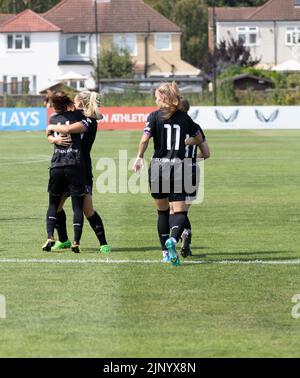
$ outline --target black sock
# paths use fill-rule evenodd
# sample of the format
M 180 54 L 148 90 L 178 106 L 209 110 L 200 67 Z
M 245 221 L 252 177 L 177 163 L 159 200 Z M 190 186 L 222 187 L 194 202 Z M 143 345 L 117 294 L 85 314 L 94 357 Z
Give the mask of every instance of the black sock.
M 49 239 L 53 238 L 55 226 L 57 222 L 57 210 L 59 206 L 60 202 L 60 196 L 55 196 L 49 193 L 49 204 L 46 218 L 47 234 Z
M 157 228 L 158 232 L 159 239 L 161 244 L 162 250 L 166 250 L 165 243 L 169 237 L 170 232 L 169 217 L 169 208 L 168 210 L 162 211 L 158 210 Z
M 57 218 L 57 221 L 55 227 L 57 231 L 59 240 L 61 242 L 66 242 L 68 239 L 66 224 L 66 215 L 64 209 L 61 210 L 61 211 L 56 214 Z
M 73 218 L 74 236 L 74 243 L 79 244 L 80 244 L 81 234 L 82 236 L 83 222 L 84 218 L 83 217 L 83 201 L 84 197 L 82 196 L 74 196 L 76 197 L 72 197 Z
M 186 222 L 186 223 L 184 227 L 186 229 L 192 230 L 191 229 L 191 224 L 189 219 L 187 215 Z
M 90 218 L 87 218 L 98 239 L 100 243 L 100 245 L 104 245 L 107 244 L 104 227 L 102 220 L 100 216 L 96 211 Z
M 177 242 L 178 242 L 185 227 L 187 223 L 187 212 L 178 212 L 173 214 L 172 220 L 171 237 L 175 238 Z

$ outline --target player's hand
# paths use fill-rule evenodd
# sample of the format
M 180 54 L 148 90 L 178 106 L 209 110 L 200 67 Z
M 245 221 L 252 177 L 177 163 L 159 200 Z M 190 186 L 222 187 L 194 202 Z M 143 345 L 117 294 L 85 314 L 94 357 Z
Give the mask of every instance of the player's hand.
M 46 135 L 49 136 L 53 133 L 52 132 L 51 129 L 50 131 L 47 125 L 46 130 Z
M 133 170 L 137 173 L 141 173 L 140 172 L 142 169 L 144 165 L 144 160 L 145 159 L 137 157 L 139 158 L 136 158 L 135 162 L 133 166 Z
M 55 139 L 55 144 L 65 147 L 69 147 L 71 145 L 72 141 L 70 136 L 68 136 L 58 135 Z

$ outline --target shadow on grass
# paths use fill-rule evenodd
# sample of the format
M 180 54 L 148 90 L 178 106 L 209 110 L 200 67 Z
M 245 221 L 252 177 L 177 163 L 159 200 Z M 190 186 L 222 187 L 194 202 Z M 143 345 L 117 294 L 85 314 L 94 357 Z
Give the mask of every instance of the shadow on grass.
M 157 246 L 135 247 L 122 247 L 114 248 L 112 245 L 112 253 L 118 252 L 116 253 L 123 252 L 140 252 L 155 251 L 159 251 L 159 249 Z M 86 252 L 87 251 L 91 251 L 92 252 L 99 251 L 99 248 L 87 248 Z
M 231 252 L 209 253 L 210 256 L 216 255 L 221 256 L 235 255 L 242 256 L 252 255 L 265 254 L 270 254 L 287 253 L 292 251 L 252 251 L 250 252 Z
M 254 262 L 258 260 L 261 261 L 279 261 L 277 262 L 284 261 L 295 260 L 300 259 L 300 255 L 296 256 L 292 256 L 270 257 L 272 256 L 265 257 L 261 257 L 260 255 L 280 253 L 294 253 L 294 251 L 268 251 L 260 252 L 262 251 L 256 251 L 258 252 L 253 252 L 231 253 L 232 252 L 224 253 L 212 253 L 208 254 L 205 256 L 207 259 L 207 263 L 214 263 L 225 260 L 229 262 L 231 261 Z M 225 256 L 225 258 L 223 259 L 210 259 L 210 256 Z M 244 257 L 238 258 L 241 256 L 247 256 L 250 255 L 255 255 L 258 257 L 254 258 L 242 258 Z M 198 255 L 192 254 L 194 255 L 190 258 L 193 259 L 194 257 L 204 257 L 204 255 Z M 234 256 L 236 255 L 239 257 L 234 257 L 226 258 L 226 256 Z M 199 260 L 196 258 L 195 261 Z
M 112 253 L 133 252 L 146 252 L 153 251 L 160 252 L 160 250 L 159 246 L 155 246 L 135 247 L 120 247 L 114 248 L 112 245 Z M 99 251 L 99 248 L 87 248 L 86 251 L 90 251 L 92 252 Z M 192 249 L 198 250 L 201 249 L 206 249 L 206 247 L 196 247 Z M 206 256 L 204 255 L 194 255 L 197 256 Z

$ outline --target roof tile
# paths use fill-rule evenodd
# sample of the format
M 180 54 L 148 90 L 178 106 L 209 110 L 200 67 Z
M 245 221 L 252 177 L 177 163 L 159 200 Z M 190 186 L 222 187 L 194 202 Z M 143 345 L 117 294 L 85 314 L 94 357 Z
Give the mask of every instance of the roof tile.
M 150 22 L 150 31 L 165 32 L 180 32 L 181 30 L 178 26 L 163 16 L 141 0 L 112 0 L 107 3 L 97 3 L 97 11 L 98 31 L 101 33 L 115 33 L 146 32 L 148 29 L 148 21 Z M 74 33 L 78 32 L 85 33 L 90 33 L 95 31 L 95 0 L 63 0 L 43 15 L 44 17 L 61 28 L 65 33 Z
M 0 32 L 55 32 L 60 31 L 60 28 L 45 19 L 40 15 L 28 9 L 14 16 L 8 17 L 2 24 L 0 21 Z
M 295 7 L 294 0 L 270 0 L 263 5 L 258 7 L 241 7 L 237 8 L 229 7 L 216 7 L 216 17 L 218 21 L 241 21 L 245 20 L 249 21 L 264 20 L 277 21 L 281 20 L 298 21 L 300 20 L 300 7 Z M 212 8 L 209 8 L 209 16 L 210 24 L 212 24 Z

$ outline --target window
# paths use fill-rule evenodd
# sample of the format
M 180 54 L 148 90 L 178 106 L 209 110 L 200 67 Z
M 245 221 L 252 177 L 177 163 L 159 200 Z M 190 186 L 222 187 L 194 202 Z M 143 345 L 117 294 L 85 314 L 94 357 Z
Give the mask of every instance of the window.
M 24 76 L 26 75 L 22 76 L 4 76 L 3 78 L 5 86 L 4 91 L 6 93 L 10 95 L 14 95 L 27 94 L 31 93 L 34 94 L 36 93 L 36 76 L 32 75 Z
M 156 50 L 165 51 L 169 51 L 172 49 L 171 42 L 171 35 L 169 34 L 156 34 L 155 37 L 155 48 Z
M 87 56 L 88 54 L 88 37 L 85 35 L 80 35 L 78 36 L 72 36 L 67 38 L 66 43 L 66 49 L 67 55 L 72 56 Z
M 67 82 L 67 85 L 73 88 L 78 91 L 86 89 L 85 80 L 80 80 L 72 79 Z
M 134 34 L 122 34 L 118 35 L 114 35 L 113 40 L 114 46 L 118 49 L 121 54 L 123 49 L 128 51 L 130 55 L 135 56 L 137 55 L 137 46 L 136 35 Z
M 245 46 L 257 46 L 258 44 L 258 28 L 256 27 L 238 27 L 237 30 L 237 35 L 238 41 L 242 42 Z
M 18 78 L 16 77 L 11 77 L 11 94 L 18 94 Z
M 286 45 L 296 45 L 300 44 L 300 27 L 288 27 L 286 30 Z
M 7 37 L 7 48 L 11 50 L 19 50 L 30 49 L 30 36 L 27 34 L 8 34 Z
M 30 81 L 29 77 L 22 77 L 22 92 L 23 94 L 27 94 L 29 93 L 29 89 Z

